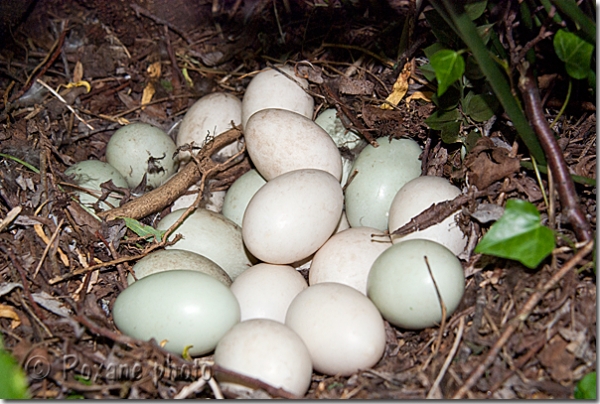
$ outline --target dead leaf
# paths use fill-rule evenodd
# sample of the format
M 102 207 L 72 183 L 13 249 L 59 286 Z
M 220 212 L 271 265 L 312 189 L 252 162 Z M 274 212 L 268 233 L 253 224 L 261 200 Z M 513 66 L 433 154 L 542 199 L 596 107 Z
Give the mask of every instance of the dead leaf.
M 339 89 L 340 93 L 350 95 L 370 95 L 373 93 L 374 85 L 372 82 L 365 80 L 358 80 L 347 78 L 343 76 L 339 80 Z
M 537 356 L 541 363 L 546 369 L 555 381 L 560 382 L 571 380 L 572 376 L 572 371 L 571 371 L 575 358 L 566 348 L 568 344 L 561 336 L 555 336 L 542 350 Z
M 310 82 L 317 84 L 322 84 L 324 81 L 322 75 L 322 70 L 320 67 L 310 64 L 306 62 L 302 63 L 303 64 L 298 64 L 296 68 L 298 75 L 304 78 Z
M 161 62 L 154 62 L 147 68 L 147 72 L 149 76 L 150 79 L 156 79 L 160 78 L 161 74 Z
M 11 319 L 11 329 L 14 329 L 18 327 L 21 323 L 21 321 L 18 315 L 12 307 L 7 305 L 1 304 L 0 305 L 0 317 L 4 318 L 8 318 Z
M 476 145 L 466 157 L 464 161 L 464 166 L 468 171 L 468 176 L 470 183 L 474 185 L 480 190 L 486 189 L 490 185 L 495 182 L 510 176 L 520 170 L 520 165 L 519 158 L 509 156 L 509 151 L 503 148 L 495 147 L 492 141 L 489 138 L 483 137 L 477 141 Z
M 150 103 L 156 91 L 154 86 L 151 81 L 150 83 L 149 81 L 144 89 L 142 94 L 141 107 L 142 111 L 146 108 L 146 104 Z
M 75 67 L 73 71 L 73 82 L 78 82 L 83 80 L 83 66 L 81 62 L 79 61 L 77 61 Z
M 423 100 L 429 103 L 431 102 L 431 97 L 433 96 L 433 92 L 425 92 L 417 91 L 407 97 L 405 101 L 407 106 L 409 105 L 410 101 L 415 100 Z
M 413 70 L 414 66 L 414 58 L 410 62 L 406 63 L 402 71 L 399 75 L 396 81 L 393 86 L 392 92 L 390 94 L 386 99 L 389 103 L 393 105 L 397 105 L 405 95 L 408 90 L 408 80 Z M 393 109 L 390 105 L 382 104 L 380 108 L 386 110 Z

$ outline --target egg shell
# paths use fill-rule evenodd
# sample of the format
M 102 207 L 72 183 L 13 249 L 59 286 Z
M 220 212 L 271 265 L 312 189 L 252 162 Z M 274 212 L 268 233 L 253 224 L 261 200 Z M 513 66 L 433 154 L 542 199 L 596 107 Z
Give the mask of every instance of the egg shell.
M 241 314 L 241 321 L 256 318 L 265 318 L 284 323 L 287 310 L 291 302 L 300 292 L 308 287 L 304 277 L 291 266 L 259 263 L 238 276 L 230 288 L 240 304 Z
M 302 340 L 295 332 L 281 323 L 266 319 L 254 319 L 238 323 L 225 334 L 216 347 L 214 355 L 214 363 L 221 367 L 249 377 L 263 381 L 274 387 L 279 388 L 299 396 L 303 396 L 309 388 L 312 376 L 312 365 L 309 352 Z M 243 385 L 244 381 L 238 380 L 232 376 L 220 373 L 216 376 L 221 384 L 235 383 Z
M 223 203 L 222 214 L 229 219 L 241 227 L 242 225 L 243 216 L 249 202 L 256 192 L 267 182 L 255 169 L 251 169 L 236 180 L 227 191 Z
M 96 160 L 89 160 L 79 162 L 71 166 L 65 171 L 65 175 L 72 176 L 75 183 L 82 187 L 90 190 L 100 196 L 102 192 L 100 185 L 105 182 L 111 180 L 115 186 L 123 188 L 128 188 L 128 184 L 124 177 L 110 164 Z M 109 194 L 115 196 L 108 196 L 105 201 L 98 204 L 102 210 L 107 210 L 111 208 L 108 204 L 112 205 L 112 207 L 118 207 L 120 203 L 120 195 L 114 191 Z M 85 192 L 79 191 L 75 191 L 81 203 L 87 206 L 92 207 L 99 199 Z
M 117 130 L 111 137 L 106 148 L 106 161 L 117 169 L 126 180 L 130 188 L 136 187 L 142 180 L 145 173 L 147 173 L 147 188 L 157 188 L 176 172 L 176 164 L 174 157 L 176 150 L 175 142 L 161 129 L 145 123 L 132 123 Z M 149 163 L 153 168 L 148 171 Z
M 207 95 L 201 98 L 192 105 L 185 115 L 180 125 L 176 140 L 177 147 L 193 143 L 197 147 L 202 147 L 207 137 L 214 137 L 232 128 L 232 122 L 236 125 L 241 125 L 242 115 L 242 102 L 234 95 L 222 92 L 215 92 Z M 236 154 L 241 148 L 241 142 L 237 141 L 226 146 L 216 153 L 214 156 L 223 161 Z M 188 161 L 191 155 L 186 150 L 179 153 L 181 160 Z
M 421 162 L 419 158 L 422 151 L 418 144 L 410 139 L 392 139 L 382 138 L 377 140 L 379 147 L 375 148 L 371 145 L 367 145 L 361 152 L 355 161 L 351 171 L 358 171 L 347 185 L 345 192 L 346 213 L 351 227 L 358 227 L 365 226 L 387 231 L 388 226 L 388 215 L 391 203 L 398 190 L 407 182 L 421 174 Z
M 251 80 L 246 89 L 242 102 L 242 125 L 246 133 L 246 125 L 250 117 L 258 111 L 269 108 L 274 108 L 283 109 L 295 112 L 312 120 L 314 105 L 314 99 L 304 91 L 308 88 L 308 82 L 304 79 L 296 76 L 293 67 L 287 66 L 276 66 L 280 71 L 272 68 L 268 68 L 262 71 Z
M 380 254 L 392 245 L 388 237 L 383 235 L 381 231 L 367 227 L 356 227 L 347 229 L 332 236 L 317 252 L 313 258 L 309 273 L 309 281 L 310 285 L 326 282 L 335 282 L 344 284 L 352 287 L 366 295 L 368 274 L 373 263 Z
M 182 234 L 183 238 L 171 246 L 166 247 L 166 249 L 179 249 L 191 251 L 204 256 L 215 262 L 219 266 L 234 280 L 241 273 L 253 265 L 251 256 L 245 251 L 240 227 L 220 214 L 204 209 L 197 209 L 169 236 L 170 241 L 178 234 Z M 178 220 L 186 210 L 181 209 L 172 212 L 159 221 L 155 227 L 159 230 L 166 230 Z
M 454 186 L 444 178 L 433 176 L 423 176 L 414 179 L 405 184 L 394 197 L 389 211 L 389 230 L 391 234 L 433 204 L 453 199 L 461 193 L 460 189 Z M 391 235 L 393 243 L 414 239 L 426 239 L 438 242 L 448 248 L 456 255 L 463 252 L 467 243 L 467 238 L 457 225 L 456 220 L 460 210 L 438 223 L 423 230 L 419 230 L 404 236 Z
M 456 310 L 464 293 L 465 279 L 462 264 L 450 250 L 438 243 L 422 239 L 412 239 L 395 244 L 382 253 L 373 264 L 368 277 L 367 292 L 368 296 L 375 304 L 387 321 L 401 328 L 416 330 L 441 324 L 442 314 L 441 307 L 435 287 L 424 257 L 426 257 L 446 308 L 448 317 Z
M 187 346 L 192 346 L 188 353 L 193 356 L 205 354 L 213 350 L 223 335 L 240 320 L 239 304 L 227 286 L 210 276 L 196 271 L 175 270 L 153 274 L 139 280 L 128 287 L 117 297 L 112 311 L 115 324 L 125 335 L 144 340 L 155 339 L 157 343 L 167 339 L 164 349 L 180 356 Z
M 275 264 L 290 264 L 308 257 L 320 248 L 333 233 L 339 223 L 343 207 L 343 194 L 339 181 L 330 174 L 320 170 L 307 169 L 289 172 L 270 181 L 258 190 L 249 203 L 243 218 L 242 233 L 245 245 L 254 256 L 265 262 Z
M 318 117 L 315 119 L 315 123 L 325 130 L 335 142 L 338 148 L 347 148 L 348 150 L 352 150 L 358 147 L 365 145 L 366 141 L 357 133 L 345 128 L 341 120 L 337 115 L 337 110 L 334 108 L 329 108 L 320 113 Z
M 335 144 L 326 132 L 311 120 L 297 113 L 280 109 L 264 109 L 254 114 L 248 121 L 244 129 L 244 135 L 248 153 L 258 172 L 268 181 L 284 173 L 300 169 L 317 169 L 329 172 L 339 181 L 342 174 L 342 162 L 340 153 Z
M 176 270 L 188 270 L 197 271 L 209 275 L 218 280 L 226 286 L 230 286 L 232 281 L 225 271 L 215 263 L 209 259 L 203 256 L 190 251 L 175 249 L 169 249 L 167 250 L 160 250 L 152 252 L 136 262 L 132 269 L 138 280 L 154 273 Z M 131 274 L 127 274 L 127 279 L 129 286 L 136 281 Z
M 350 375 L 361 369 L 367 369 L 376 364 L 383 354 L 386 343 L 385 329 L 383 319 L 375 306 L 366 296 L 349 286 L 337 283 L 320 283 L 308 287 L 295 298 L 288 309 L 285 324 L 300 336 L 309 350 L 315 370 L 328 375 Z

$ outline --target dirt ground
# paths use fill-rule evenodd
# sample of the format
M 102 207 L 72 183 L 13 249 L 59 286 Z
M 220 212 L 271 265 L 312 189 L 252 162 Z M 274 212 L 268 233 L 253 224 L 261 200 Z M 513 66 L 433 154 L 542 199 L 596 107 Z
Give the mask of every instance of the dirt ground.
M 7 36 L 0 52 L 0 218 L 16 214 L 0 226 L 0 327 L 5 345 L 27 372 L 31 395 L 36 398 L 173 398 L 202 374 L 200 364 L 172 356 L 153 342 L 135 341 L 117 332 L 109 310 L 125 286 L 127 270 L 153 246 L 126 228 L 121 220 L 99 223 L 70 198 L 73 190 L 63 172 L 76 162 L 88 159 L 104 160 L 106 144 L 114 131 L 127 122 L 149 122 L 175 135 L 175 127 L 193 101 L 213 91 L 226 91 L 241 98 L 250 79 L 265 66 L 286 61 L 307 76 L 317 111 L 334 105 L 350 118 L 349 124 L 367 137 L 411 137 L 423 147 L 423 174 L 443 176 L 462 188 L 467 177 L 478 178 L 488 195 L 471 197 L 462 207 L 462 226 L 469 236 L 468 252 L 460 257 L 466 274 L 466 291 L 460 306 L 444 326 L 415 331 L 400 330 L 386 323 L 387 347 L 377 366 L 345 378 L 314 373 L 306 398 L 407 399 L 451 397 L 458 394 L 468 398 L 572 398 L 575 383 L 596 367 L 596 279 L 591 254 L 582 257 L 572 245 L 576 238 L 544 173 L 540 178 L 551 201 L 546 205 L 534 171 L 523 168 L 504 170 L 504 162 L 493 160 L 498 141 L 477 150 L 481 159 L 461 159 L 460 144 L 445 144 L 423 123 L 435 106 L 418 99 L 383 112 L 380 108 L 406 62 L 423 63 L 423 50 L 433 39 L 424 19 L 416 22 L 407 53 L 397 54 L 404 21 L 415 13 L 410 0 L 349 2 L 335 1 L 139 1 L 39 0 L 24 22 Z M 510 198 L 524 199 L 536 204 L 544 223 L 560 233 L 554 253 L 533 271 L 514 261 L 473 254 L 475 245 L 490 224 L 470 216 L 482 202 L 502 205 Z M 568 108 L 560 121 L 559 142 L 571 173 L 596 179 L 596 122 L 594 101 Z M 498 118 L 490 135 L 508 146 L 520 157 L 528 154 L 504 116 Z M 581 207 L 596 232 L 596 186 L 575 184 Z M 216 187 L 224 189 L 251 167 L 246 156 L 244 162 L 217 175 Z M 558 114 L 563 93 L 548 86 L 546 115 L 550 121 Z M 288 393 L 257 383 L 253 397 L 289 397 Z M 425 79 L 415 69 L 408 94 L 425 89 Z M 194 389 L 188 397 L 215 397 L 210 387 Z M 169 205 L 160 212 L 141 219 L 151 226 L 169 211 Z M 155 90 L 148 106 L 141 107 L 142 96 L 150 86 Z M 31 78 L 39 79 L 64 97 L 60 99 Z M 64 87 L 77 79 L 87 81 L 91 86 Z M 481 365 L 486 368 L 481 376 L 468 380 Z M 159 62 L 160 72 L 149 70 Z M 210 364 L 210 355 L 200 362 Z

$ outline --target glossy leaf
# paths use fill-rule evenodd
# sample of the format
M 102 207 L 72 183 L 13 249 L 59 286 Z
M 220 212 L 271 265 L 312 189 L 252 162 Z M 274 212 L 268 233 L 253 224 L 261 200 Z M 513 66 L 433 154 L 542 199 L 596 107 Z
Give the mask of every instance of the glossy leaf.
M 465 69 L 465 63 L 463 57 L 458 52 L 448 49 L 444 49 L 437 52 L 430 58 L 430 62 L 435 71 L 438 84 L 438 89 L 437 93 L 440 97 L 448 88 L 448 87 L 461 78 Z
M 475 252 L 516 260 L 530 268 L 535 268 L 551 253 L 555 246 L 554 234 L 552 230 L 542 225 L 540 219 L 540 215 L 535 206 L 527 201 L 515 199 L 507 200 L 504 214 L 498 221 L 494 223 L 476 247 Z
M 574 391 L 574 399 L 589 399 L 594 400 L 597 398 L 596 389 L 597 382 L 596 379 L 596 372 L 590 372 L 583 377 L 577 384 Z
M 553 42 L 556 53 L 560 60 L 565 62 L 566 72 L 572 77 L 576 79 L 582 79 L 587 78 L 590 71 L 591 58 L 594 48 L 594 46 L 573 33 L 561 29 L 555 34 Z
M 490 119 L 494 114 L 494 112 L 490 106 L 491 103 L 497 109 L 497 102 L 493 96 L 487 96 L 483 94 L 474 94 L 473 92 L 469 92 L 465 97 L 462 104 L 464 113 L 476 122 L 484 122 Z
M 476 1 L 468 2 L 464 5 L 465 11 L 471 20 L 474 20 L 480 17 L 484 12 L 487 6 L 487 0 Z
M 455 123 L 459 121 L 462 117 L 458 109 L 453 109 L 448 111 L 442 110 L 437 110 L 428 117 L 425 122 L 431 129 L 436 130 L 441 130 L 446 124 L 451 123 Z

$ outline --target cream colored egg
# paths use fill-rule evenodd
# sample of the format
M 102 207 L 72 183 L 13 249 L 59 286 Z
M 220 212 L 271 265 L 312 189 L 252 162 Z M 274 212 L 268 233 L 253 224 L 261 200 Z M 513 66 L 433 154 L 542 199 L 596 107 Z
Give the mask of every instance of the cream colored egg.
M 148 188 L 156 188 L 169 179 L 176 171 L 176 162 L 174 158 L 176 151 L 176 146 L 172 139 L 161 129 L 145 123 L 133 123 L 118 129 L 111 137 L 106 148 L 106 159 L 109 164 L 116 168 L 127 181 L 129 186 L 133 188 L 139 185 L 145 174 L 147 175 L 146 184 Z
M 313 258 L 309 273 L 309 283 L 312 285 L 325 282 L 335 282 L 344 284 L 352 287 L 366 295 L 368 274 L 373 263 L 382 252 L 392 245 L 389 238 L 376 229 L 367 227 L 357 227 L 345 230 L 332 236 L 317 252 Z
M 128 188 L 128 184 L 124 177 L 112 166 L 107 163 L 95 160 L 80 161 L 68 168 L 64 173 L 68 176 L 72 176 L 74 181 L 80 186 L 91 191 L 95 195 L 100 196 L 102 193 L 101 184 L 111 180 L 115 186 L 123 188 Z M 113 190 L 103 203 L 102 201 L 99 205 L 102 210 L 107 210 L 119 206 L 121 195 Z M 88 193 L 81 191 L 75 191 L 81 203 L 91 208 L 98 200 L 98 198 Z
M 241 227 L 244 213 L 249 202 L 254 195 L 267 181 L 254 169 L 251 169 L 236 180 L 227 191 L 224 200 L 222 210 L 223 215 Z
M 391 204 L 389 216 L 389 230 L 391 234 L 433 204 L 453 199 L 461 193 L 460 189 L 454 186 L 445 178 L 433 176 L 422 176 L 408 182 L 398 191 Z M 463 252 L 467 243 L 467 238 L 457 225 L 456 221 L 459 211 L 439 223 L 422 230 L 417 231 L 401 237 L 392 235 L 392 243 L 413 239 L 426 239 L 438 242 L 448 248 L 456 255 Z
M 256 318 L 266 318 L 283 323 L 288 308 L 292 300 L 303 290 L 308 286 L 303 276 L 291 266 L 260 263 L 240 274 L 230 288 L 238 300 L 241 311 L 241 321 Z
M 254 114 L 247 123 L 244 130 L 244 134 L 248 153 L 257 170 L 268 181 L 280 175 L 290 171 L 309 168 L 322 170 L 330 173 L 340 181 L 342 173 L 342 162 L 340 153 L 331 137 L 320 127 L 309 119 L 297 113 L 281 109 L 264 109 Z
M 166 343 L 164 349 L 177 355 L 181 355 L 186 347 L 191 347 L 187 353 L 194 356 L 206 354 L 214 349 L 223 335 L 240 320 L 239 304 L 229 288 L 211 276 L 195 271 L 176 270 L 152 274 L 137 281 L 125 289 L 116 299 L 112 312 L 115 325 L 126 335 L 143 340 L 155 339 L 156 343 Z
M 171 249 L 166 250 L 160 250 L 152 252 L 137 262 L 132 269 L 135 275 L 138 280 L 144 277 L 155 273 L 174 270 L 192 270 L 207 274 L 218 280 L 226 286 L 230 286 L 232 281 L 228 274 L 215 263 L 209 259 L 203 256 L 187 250 Z M 129 286 L 136 281 L 134 277 L 129 273 L 127 277 Z
M 293 111 L 306 117 L 312 119 L 314 104 L 313 98 L 304 91 L 308 88 L 308 82 L 304 79 L 296 76 L 293 67 L 289 66 L 277 66 L 277 69 L 271 68 L 267 68 L 255 76 L 251 81 L 246 89 L 242 102 L 242 123 L 245 132 L 247 122 L 252 114 L 263 109 L 272 108 L 283 109 Z
M 320 170 L 305 169 L 289 172 L 277 177 L 261 187 L 251 200 L 244 215 L 242 229 L 243 239 L 246 246 L 253 255 L 262 261 L 274 264 L 289 264 L 307 258 L 321 247 L 336 229 L 342 213 L 343 203 L 343 193 L 338 180 L 328 173 Z
M 177 136 L 176 143 L 178 147 L 193 143 L 195 147 L 202 147 L 208 137 L 214 137 L 232 128 L 232 125 L 241 125 L 242 104 L 240 100 L 234 95 L 222 92 L 217 92 L 205 96 L 201 98 L 192 105 L 185 115 L 181 123 Z M 223 161 L 237 153 L 241 148 L 241 142 L 238 141 L 226 146 L 216 153 L 216 157 Z M 190 156 L 188 152 L 180 152 L 180 156 L 184 161 L 188 161 Z
M 179 249 L 191 251 L 204 256 L 215 262 L 219 266 L 234 280 L 241 273 L 252 266 L 251 257 L 246 251 L 243 244 L 241 228 L 220 214 L 204 209 L 196 209 L 171 235 L 168 240 L 172 240 L 178 233 L 184 237 L 171 246 L 165 248 L 170 249 Z M 166 230 L 178 220 L 186 210 L 182 209 L 170 213 L 160 220 L 155 227 L 159 230 Z
M 346 187 L 345 194 L 346 212 L 349 222 L 352 227 L 368 226 L 383 230 L 388 229 L 388 214 L 392 200 L 398 191 L 405 183 L 421 174 L 421 162 L 418 158 L 422 151 L 417 143 L 410 139 L 393 139 L 381 138 L 377 140 L 379 147 L 375 148 L 371 145 L 366 146 L 361 152 L 355 161 L 352 170 L 353 177 Z
M 346 376 L 375 365 L 384 353 L 386 338 L 383 319 L 376 307 L 366 296 L 349 286 L 337 283 L 321 283 L 309 287 L 299 294 L 292 302 L 287 312 L 285 324 L 300 336 L 309 350 L 315 370 L 324 374 Z
M 412 239 L 395 244 L 381 254 L 373 264 L 368 279 L 367 294 L 380 311 L 384 318 L 394 325 L 407 329 L 416 330 L 439 325 L 442 319 L 442 311 L 436 285 L 446 308 L 448 317 L 456 310 L 464 294 L 465 284 L 464 272 L 461 263 L 452 252 L 440 244 L 433 241 L 422 239 Z
M 215 349 L 214 358 L 215 364 L 221 367 L 254 379 L 260 380 L 276 388 L 280 388 L 297 396 L 303 396 L 309 388 L 312 376 L 312 365 L 309 352 L 302 340 L 295 332 L 281 323 L 266 319 L 253 319 L 238 323 L 223 336 Z M 221 385 L 227 388 L 233 383 L 239 386 L 247 386 L 246 381 L 220 372 L 217 377 Z

